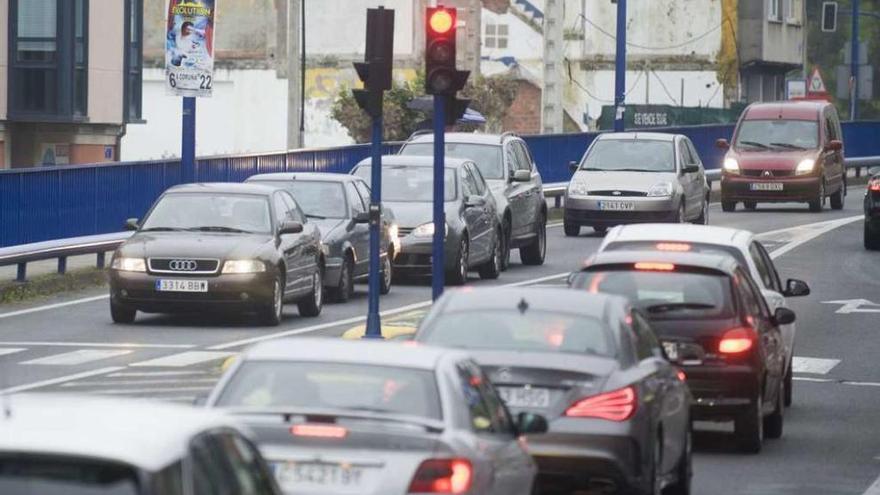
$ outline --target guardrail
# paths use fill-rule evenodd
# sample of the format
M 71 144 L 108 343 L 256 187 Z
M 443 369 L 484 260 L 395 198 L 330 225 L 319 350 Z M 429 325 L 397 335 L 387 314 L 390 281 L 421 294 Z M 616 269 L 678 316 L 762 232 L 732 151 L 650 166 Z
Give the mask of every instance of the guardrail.
M 119 245 L 131 236 L 133 232 L 120 232 L 116 233 L 86 236 L 27 244 L 4 248 L 0 248 L 0 267 L 6 266 L 17 265 L 16 281 L 25 283 L 27 275 L 27 263 L 52 259 L 57 259 L 57 272 L 62 275 L 67 269 L 67 257 L 74 256 L 96 254 L 96 266 L 102 269 L 105 265 L 105 256 L 106 252 L 115 250 Z

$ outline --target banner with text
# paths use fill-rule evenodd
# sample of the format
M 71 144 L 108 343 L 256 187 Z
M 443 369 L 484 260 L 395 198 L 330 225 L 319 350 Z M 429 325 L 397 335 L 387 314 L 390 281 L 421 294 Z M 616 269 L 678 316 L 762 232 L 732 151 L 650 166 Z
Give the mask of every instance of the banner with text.
M 215 0 L 169 0 L 168 5 L 165 64 L 166 68 L 166 92 L 171 95 L 188 97 L 211 96 L 213 81 L 214 51 L 214 24 Z

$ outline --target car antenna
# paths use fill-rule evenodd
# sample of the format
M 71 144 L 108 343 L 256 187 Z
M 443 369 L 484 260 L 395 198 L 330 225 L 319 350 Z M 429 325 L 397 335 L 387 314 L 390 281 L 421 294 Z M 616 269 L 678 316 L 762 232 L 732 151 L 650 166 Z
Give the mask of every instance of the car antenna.
M 517 308 L 521 314 L 523 314 L 528 310 L 529 306 L 527 302 L 523 297 L 517 306 Z

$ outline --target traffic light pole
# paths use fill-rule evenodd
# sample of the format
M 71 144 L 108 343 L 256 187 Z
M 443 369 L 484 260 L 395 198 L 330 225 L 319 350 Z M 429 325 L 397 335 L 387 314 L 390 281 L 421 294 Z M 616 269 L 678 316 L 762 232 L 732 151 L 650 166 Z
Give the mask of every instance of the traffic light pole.
M 365 338 L 382 338 L 379 311 L 380 279 L 380 233 L 382 224 L 381 211 L 381 164 L 383 133 L 383 119 L 381 115 L 372 119 L 371 172 L 371 192 L 369 246 L 370 244 L 368 306 L 367 325 Z
M 860 25 L 859 21 L 860 13 L 860 9 L 859 0 L 852 0 L 851 57 L 851 76 L 852 80 L 850 104 L 850 120 L 855 121 L 858 115 L 859 79 L 859 37 Z
M 615 109 L 614 132 L 622 132 L 625 130 L 625 103 L 626 55 L 626 0 L 617 0 L 616 54 L 615 75 Z
M 196 97 L 183 97 L 182 109 L 181 170 L 183 182 L 195 182 L 196 178 L 195 161 L 195 135 L 196 113 Z
M 433 206 L 433 220 L 434 230 L 432 252 L 432 299 L 436 301 L 442 294 L 445 283 L 445 263 L 444 248 L 446 228 L 445 213 L 445 149 L 446 95 L 434 94 L 434 121 Z

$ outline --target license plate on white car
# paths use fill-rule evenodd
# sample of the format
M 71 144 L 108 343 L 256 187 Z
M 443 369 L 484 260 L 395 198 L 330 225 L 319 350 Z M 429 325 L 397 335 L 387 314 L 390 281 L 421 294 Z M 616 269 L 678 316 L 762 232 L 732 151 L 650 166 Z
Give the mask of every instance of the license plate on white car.
M 157 291 L 168 292 L 208 292 L 208 280 L 161 279 L 156 281 L 155 287 Z
M 550 403 L 550 390 L 543 388 L 507 387 L 496 387 L 503 401 L 510 407 L 545 408 L 549 407 Z
M 362 468 L 348 465 L 344 466 L 340 464 L 309 462 L 290 463 L 278 463 L 274 465 L 275 476 L 278 483 L 285 493 L 310 493 L 329 490 L 356 491 L 364 484 L 364 474 Z
M 750 190 L 757 191 L 782 191 L 784 188 L 784 184 L 780 182 L 772 182 L 768 183 L 750 183 Z
M 635 209 L 635 205 L 634 202 L 628 201 L 599 201 L 599 209 L 603 211 L 631 211 Z

